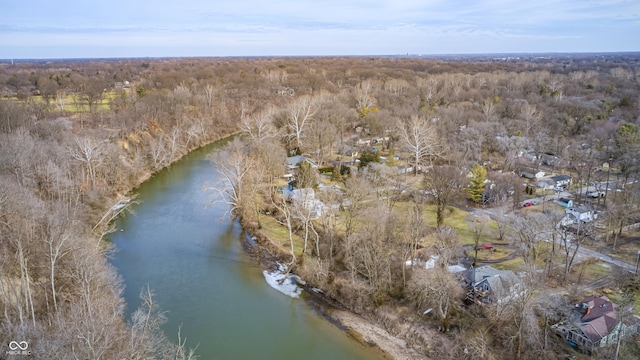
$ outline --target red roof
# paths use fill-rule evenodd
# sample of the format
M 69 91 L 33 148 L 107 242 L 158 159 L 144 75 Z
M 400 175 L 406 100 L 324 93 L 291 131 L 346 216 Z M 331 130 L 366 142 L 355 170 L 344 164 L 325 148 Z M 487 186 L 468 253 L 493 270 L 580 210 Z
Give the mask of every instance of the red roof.
M 597 342 L 611 332 L 618 322 L 617 315 L 617 306 L 609 300 L 606 296 L 589 296 L 581 302 L 586 305 L 585 313 L 581 317 L 582 322 L 581 329 L 592 341 Z

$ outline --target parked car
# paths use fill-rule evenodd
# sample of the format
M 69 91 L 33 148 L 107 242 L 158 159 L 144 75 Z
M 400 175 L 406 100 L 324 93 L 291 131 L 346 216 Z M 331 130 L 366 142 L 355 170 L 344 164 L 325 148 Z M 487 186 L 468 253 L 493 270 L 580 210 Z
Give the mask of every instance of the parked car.
M 601 191 L 591 191 L 587 193 L 587 197 L 588 196 L 592 198 L 599 198 L 597 197 L 603 198 L 605 195 L 605 193 Z

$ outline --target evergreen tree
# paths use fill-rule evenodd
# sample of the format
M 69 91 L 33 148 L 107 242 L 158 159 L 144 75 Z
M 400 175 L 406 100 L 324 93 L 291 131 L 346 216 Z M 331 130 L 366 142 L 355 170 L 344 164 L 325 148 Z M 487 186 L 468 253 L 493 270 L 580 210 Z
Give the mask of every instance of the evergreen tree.
M 469 185 L 469 191 L 470 197 L 474 202 L 478 203 L 482 202 L 483 198 L 483 194 L 487 171 L 481 164 L 477 164 L 472 167 Z
M 371 162 L 375 162 L 380 163 L 380 157 L 378 152 L 371 151 L 367 150 L 364 150 L 361 154 L 360 159 L 359 157 L 360 162 L 358 166 L 359 169 L 364 167 Z
M 301 188 L 317 188 L 318 184 L 318 180 L 316 170 L 312 167 L 310 163 L 306 161 L 302 161 L 299 166 L 295 173 L 296 175 L 296 187 Z

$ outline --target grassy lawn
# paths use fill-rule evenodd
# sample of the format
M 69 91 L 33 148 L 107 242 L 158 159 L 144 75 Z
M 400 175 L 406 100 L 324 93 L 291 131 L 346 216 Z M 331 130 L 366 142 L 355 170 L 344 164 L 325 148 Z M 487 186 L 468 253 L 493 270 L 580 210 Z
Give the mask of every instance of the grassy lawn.
M 613 239 L 610 239 L 609 243 L 605 245 L 604 251 L 607 254 L 615 258 L 631 264 L 636 264 L 638 257 L 638 252 L 640 249 L 640 232 L 638 229 L 625 233 L 618 239 L 615 250 L 612 249 Z
M 81 99 L 79 94 L 66 94 L 64 98 L 64 111 L 68 113 L 72 113 L 89 112 L 89 104 L 83 99 Z M 94 111 L 105 111 L 110 110 L 111 101 L 121 94 L 114 91 L 104 92 L 101 100 L 94 104 Z M 50 102 L 49 107 L 52 112 L 61 112 L 60 108 L 57 106 L 57 102 L 54 97 Z M 39 103 L 44 103 L 45 101 L 42 96 L 36 95 L 28 97 L 28 101 L 31 101 Z M 22 101 L 15 97 L 11 97 L 6 100 L 13 101 Z
M 524 268 L 524 261 L 522 257 L 515 257 L 517 258 L 500 263 L 496 264 L 492 264 L 492 268 L 493 267 L 500 270 L 507 270 L 518 271 Z
M 622 291 L 615 291 L 608 289 L 604 291 L 605 295 L 615 304 L 620 304 L 622 301 Z M 640 316 L 640 290 L 635 289 L 637 290 L 633 291 L 634 299 L 632 306 L 632 313 L 637 316 Z
M 517 249 L 502 247 L 498 245 L 494 247 L 493 251 L 489 250 L 478 250 L 478 260 L 497 260 L 502 259 L 512 254 Z M 475 253 L 473 249 L 467 251 L 467 255 L 473 256 Z
M 261 223 L 262 226 L 261 231 L 273 241 L 278 246 L 284 251 L 288 253 L 290 252 L 289 234 L 287 228 L 275 221 L 275 219 L 271 216 L 261 216 Z M 296 256 L 299 256 L 302 252 L 304 244 L 304 239 L 295 233 L 293 234 L 294 248 L 294 252 Z M 313 246 L 310 242 L 306 251 L 310 251 L 309 246 Z
M 586 283 L 592 282 L 608 275 L 611 271 L 610 266 L 606 263 L 599 261 L 589 264 L 577 264 L 574 266 L 572 266 L 572 271 L 576 274 L 576 281 L 581 271 L 582 273 L 581 282 Z
M 445 209 L 445 214 L 444 225 L 449 226 L 454 229 L 455 229 L 463 245 L 472 244 L 474 243 L 472 232 L 466 219 L 469 213 L 466 211 L 450 206 Z M 436 205 L 426 205 L 423 209 L 423 217 L 430 228 L 435 228 L 437 223 L 436 218 Z M 394 209 L 401 214 L 408 214 L 414 205 L 409 202 L 397 202 Z M 490 224 L 489 229 L 492 228 Z

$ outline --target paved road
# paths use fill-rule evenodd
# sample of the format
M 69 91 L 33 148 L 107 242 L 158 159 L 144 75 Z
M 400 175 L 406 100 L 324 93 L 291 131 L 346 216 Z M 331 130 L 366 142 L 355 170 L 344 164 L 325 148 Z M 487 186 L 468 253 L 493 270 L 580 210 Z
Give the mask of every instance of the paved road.
M 596 258 L 600 260 L 619 267 L 629 271 L 630 272 L 635 273 L 636 269 L 636 264 L 630 264 L 601 253 L 584 247 L 583 246 L 579 248 L 579 254 L 590 257 Z
M 587 248 L 582 245 L 578 250 L 574 264 L 581 262 L 589 258 L 595 258 L 599 260 L 616 266 L 626 270 L 632 273 L 636 273 L 636 264 L 632 264 L 619 260 L 607 255 L 591 249 Z M 503 209 L 469 209 L 468 210 L 487 215 L 492 219 L 497 221 L 502 217 L 504 222 L 512 219 L 516 216 L 511 212 L 508 212 Z M 551 241 L 550 237 L 542 238 L 543 241 Z M 559 245 L 563 245 L 559 242 L 555 242 Z M 561 197 L 564 195 L 560 194 L 558 195 Z M 573 242 L 571 248 L 573 251 Z

